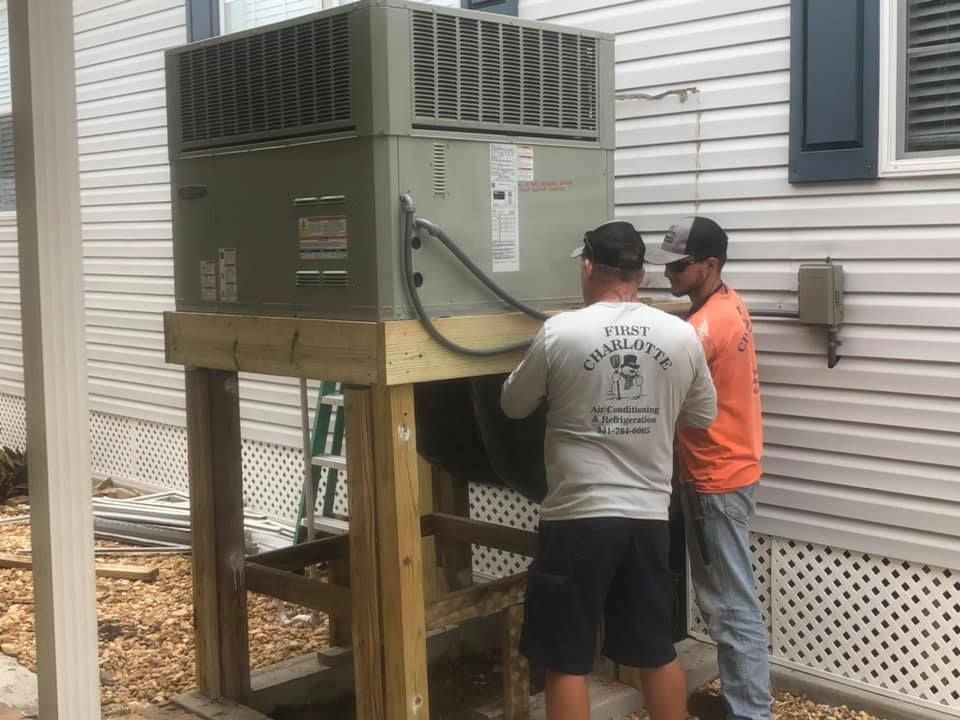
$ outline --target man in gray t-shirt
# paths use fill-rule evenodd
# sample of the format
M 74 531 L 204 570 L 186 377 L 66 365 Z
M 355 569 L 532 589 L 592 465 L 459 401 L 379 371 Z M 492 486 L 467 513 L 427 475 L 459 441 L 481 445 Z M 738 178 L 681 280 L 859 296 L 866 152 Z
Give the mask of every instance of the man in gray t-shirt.
M 522 362 L 504 383 L 500 405 L 509 417 L 525 417 L 547 400 L 547 427 L 544 446 L 548 491 L 541 510 L 540 551 L 529 570 L 521 650 L 533 663 L 546 669 L 547 720 L 589 720 L 590 714 L 585 676 L 592 668 L 597 634 L 603 619 L 605 632 L 603 654 L 618 663 L 641 668 L 650 720 L 686 719 L 686 682 L 672 643 L 673 584 L 669 568 L 668 506 L 670 502 L 674 432 L 677 422 L 702 429 L 714 422 L 717 398 L 700 342 L 693 328 L 682 320 L 635 301 L 643 277 L 644 243 L 632 224 L 615 220 L 587 233 L 573 256 L 582 258 L 581 283 L 586 307 L 547 319 Z

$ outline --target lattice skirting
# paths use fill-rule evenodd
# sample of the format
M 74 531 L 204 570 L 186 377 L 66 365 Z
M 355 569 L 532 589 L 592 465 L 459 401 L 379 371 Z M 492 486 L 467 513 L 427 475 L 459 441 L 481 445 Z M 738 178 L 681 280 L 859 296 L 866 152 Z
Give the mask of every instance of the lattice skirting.
M 90 456 L 92 473 L 115 479 L 188 492 L 187 441 L 185 428 L 97 412 L 90 412 Z M 242 444 L 242 465 L 245 504 L 252 509 L 280 520 L 295 521 L 303 480 L 303 454 L 301 449 L 245 439 Z M 23 450 L 26 443 L 24 399 L 16 396 L 0 394 L 0 443 Z M 346 482 L 338 482 L 334 512 L 346 514 Z M 326 472 L 324 468 L 318 498 L 318 511 L 325 491 Z
M 755 533 L 752 546 L 757 585 L 774 660 L 828 674 L 863 687 L 960 713 L 960 571 L 918 564 Z M 185 429 L 100 413 L 91 413 L 91 462 L 94 473 L 185 491 L 187 487 L 186 434 Z M 302 450 L 244 439 L 243 446 L 244 495 L 248 506 L 279 519 L 294 519 L 303 479 Z M 471 517 L 532 530 L 538 522 L 538 507 L 506 489 L 475 485 L 469 491 Z M 0 394 L 0 443 L 21 449 L 25 446 L 24 399 Z M 474 547 L 474 571 L 481 575 L 500 576 L 523 570 L 526 558 L 484 548 Z M 709 639 L 691 593 L 689 626 L 694 637 Z M 346 482 L 339 482 L 334 511 L 347 514 Z
M 754 533 L 752 545 L 757 588 L 764 612 L 772 657 L 793 666 L 807 667 L 870 689 L 905 696 L 931 707 L 953 710 L 960 718 L 960 577 L 959 571 Z M 694 637 L 709 639 L 691 591 L 689 626 Z

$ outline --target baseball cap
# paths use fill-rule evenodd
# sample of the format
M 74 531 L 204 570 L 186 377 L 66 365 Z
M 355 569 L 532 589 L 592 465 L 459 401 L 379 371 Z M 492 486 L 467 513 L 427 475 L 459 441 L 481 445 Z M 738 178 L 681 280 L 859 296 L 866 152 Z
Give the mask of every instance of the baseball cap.
M 583 239 L 583 244 L 571 253 L 571 257 L 583 257 L 599 264 L 627 270 L 642 268 L 645 255 L 645 246 L 640 234 L 631 223 L 624 221 L 609 221 L 592 230 L 586 232 Z
M 683 219 L 669 228 L 660 247 L 650 249 L 647 255 L 647 261 L 652 264 L 663 265 L 691 256 L 700 259 L 714 257 L 726 260 L 728 239 L 726 232 L 712 219 L 700 216 L 683 217 Z

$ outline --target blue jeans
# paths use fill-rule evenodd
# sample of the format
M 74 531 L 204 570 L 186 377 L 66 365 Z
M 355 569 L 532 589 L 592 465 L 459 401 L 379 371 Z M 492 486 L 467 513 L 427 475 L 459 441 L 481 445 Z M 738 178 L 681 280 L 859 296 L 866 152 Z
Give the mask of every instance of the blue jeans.
M 721 494 L 700 494 L 704 521 L 704 529 L 710 564 L 705 565 L 691 527 L 686 526 L 693 582 L 698 606 L 712 638 L 717 643 L 719 672 L 729 720 L 770 720 L 772 703 L 768 659 L 768 639 L 755 587 L 750 546 L 749 525 L 755 511 L 756 485 Z

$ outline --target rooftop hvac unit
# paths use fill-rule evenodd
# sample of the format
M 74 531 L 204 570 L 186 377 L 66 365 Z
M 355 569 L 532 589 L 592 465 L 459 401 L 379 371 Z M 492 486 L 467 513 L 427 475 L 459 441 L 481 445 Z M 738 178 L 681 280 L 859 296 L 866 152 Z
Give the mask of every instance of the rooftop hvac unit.
M 579 302 L 579 267 L 568 257 L 585 230 L 613 216 L 613 37 L 495 15 L 389 0 L 369 0 L 289 21 L 171 49 L 166 58 L 169 143 L 172 170 L 176 300 L 178 310 L 372 320 L 416 317 L 407 286 L 412 277 L 427 314 L 497 311 L 507 306 L 432 235 L 420 233 L 409 273 L 404 270 L 404 243 L 408 240 L 401 195 L 412 197 L 419 215 L 442 227 L 466 257 L 515 299 L 543 307 Z

